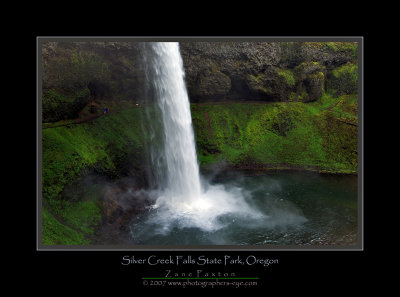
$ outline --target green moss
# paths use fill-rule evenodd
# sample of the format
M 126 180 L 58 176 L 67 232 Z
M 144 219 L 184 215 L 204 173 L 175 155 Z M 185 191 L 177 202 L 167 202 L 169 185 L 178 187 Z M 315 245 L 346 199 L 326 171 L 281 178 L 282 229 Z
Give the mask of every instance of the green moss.
M 328 48 L 335 52 L 346 51 L 351 51 L 358 47 L 358 43 L 354 42 L 304 42 L 304 45 L 310 48 L 317 48 L 319 49 Z
M 297 101 L 298 96 L 296 92 L 291 92 L 289 96 L 289 100 L 290 102 Z
M 61 126 L 71 125 L 74 124 L 74 119 L 70 119 L 68 120 L 63 120 L 55 122 L 50 122 L 42 123 L 42 128 L 45 129 L 49 128 L 53 128 Z
M 338 101 L 338 98 L 333 97 L 332 95 L 328 93 L 324 93 L 320 99 L 314 102 L 310 103 L 307 104 L 307 107 L 308 111 L 315 115 L 319 114 L 329 108 L 329 109 L 336 105 Z
M 294 68 L 294 73 L 296 73 L 296 75 L 301 75 L 313 73 L 317 72 L 321 72 L 326 70 L 326 67 L 318 62 L 314 61 L 305 61 L 301 63 Z
M 304 46 L 308 47 L 309 48 L 313 48 L 323 50 L 329 50 L 333 52 L 338 53 L 340 52 L 344 54 L 349 54 L 351 57 L 353 62 L 357 60 L 358 43 L 356 42 L 304 42 Z
M 251 147 L 250 153 L 259 163 L 269 163 L 276 164 L 283 163 L 293 165 L 299 165 L 320 166 L 318 160 L 322 158 L 323 153 L 317 133 L 313 127 L 313 121 L 304 108 L 305 106 L 301 103 L 295 103 L 283 104 L 279 103 L 266 106 L 259 112 L 250 119 L 247 129 L 250 147 Z
M 198 161 L 199 163 L 204 165 L 211 164 L 218 162 L 218 159 L 216 155 L 208 154 L 198 154 Z
M 303 90 L 294 96 L 292 97 L 296 99 L 293 101 L 306 102 L 309 100 L 309 94 L 304 90 Z
M 265 76 L 263 75 L 265 74 L 261 73 L 256 76 L 252 76 L 254 80 L 254 81 L 258 82 L 259 79 Z
M 42 117 L 44 122 L 51 122 L 74 118 L 78 116 L 78 112 L 83 109 L 85 105 L 89 103 L 90 99 L 90 91 L 86 86 L 71 93 L 64 93 L 58 90 L 52 89 L 47 90 L 43 92 L 42 101 Z
M 320 71 L 318 72 L 313 73 L 308 76 L 309 79 L 314 79 L 322 81 L 324 80 L 324 76 L 323 72 Z
M 345 94 L 352 94 L 357 93 L 358 87 L 358 64 L 350 62 L 346 64 L 332 70 L 330 77 L 327 82 L 327 87 L 329 91 L 339 96 Z
M 357 64 L 352 63 L 348 63 L 346 64 L 333 70 L 332 73 L 335 78 L 339 78 L 345 76 L 345 75 L 349 75 L 349 76 L 353 81 L 357 81 L 358 79 L 358 68 Z
M 70 226 L 86 235 L 93 235 L 96 229 L 101 223 L 101 213 L 99 204 L 95 201 L 81 201 L 76 203 L 70 207 L 66 208 L 62 213 L 62 217 L 65 218 L 65 222 Z
M 357 95 L 344 95 L 339 98 L 338 99 L 336 104 L 329 110 L 330 114 L 339 119 L 345 120 L 352 123 L 357 124 L 357 120 L 358 118 L 357 114 L 358 110 L 358 100 Z
M 340 122 L 338 117 L 329 109 L 336 105 L 338 109 L 346 107 L 337 103 L 344 97 L 335 98 L 328 94 L 324 94 L 318 101 L 311 103 L 291 102 L 285 103 L 253 104 L 245 103 L 213 105 L 192 105 L 192 116 L 198 119 L 194 124 L 196 131 L 207 130 L 212 132 L 212 137 L 208 131 L 200 137 L 196 134 L 200 164 L 204 168 L 210 164 L 224 160 L 231 164 L 267 164 L 277 166 L 284 164 L 308 168 L 316 168 L 320 171 L 333 172 L 357 172 L 357 166 L 357 131 L 356 127 Z M 213 142 L 219 152 L 218 159 L 207 155 L 202 149 L 202 142 Z M 210 127 L 205 126 L 206 121 L 200 119 L 206 110 L 209 118 Z
M 277 74 L 285 79 L 286 83 L 290 86 L 294 86 L 296 83 L 294 75 L 292 71 L 288 69 L 278 69 L 277 72 Z
M 81 245 L 88 244 L 90 240 L 85 239 L 84 235 L 61 223 L 52 215 L 46 207 L 42 207 L 42 244 L 45 245 Z
M 326 42 L 326 45 L 331 49 L 336 52 L 343 51 L 353 51 L 358 48 L 358 43 L 352 42 Z
M 305 168 L 317 168 L 322 172 L 338 172 L 349 173 L 357 171 L 357 95 L 344 95 L 337 98 L 327 93 L 315 102 L 311 103 L 293 102 L 260 104 L 256 103 L 214 104 L 191 104 L 192 116 L 198 152 L 198 159 L 202 168 L 224 161 L 235 165 L 268 164 L 277 168 L 288 166 L 297 166 Z M 116 106 L 110 106 L 112 112 L 108 115 L 86 123 L 42 130 L 42 154 L 43 199 L 46 206 L 43 211 L 43 244 L 87 244 L 101 222 L 101 208 L 95 190 L 87 192 L 81 195 L 69 196 L 65 194 L 66 187 L 72 185 L 88 172 L 92 171 L 117 179 L 121 171 L 121 164 L 127 159 L 129 151 L 133 153 L 132 165 L 137 168 L 143 168 L 145 136 L 140 123 L 141 114 L 145 112 L 143 108 L 134 108 L 130 102 L 121 103 L 119 112 Z
M 346 52 L 350 52 L 353 59 L 355 60 L 357 57 L 358 43 L 354 42 L 327 42 L 327 46 L 335 52 L 339 52 L 341 51 Z
M 76 180 L 90 171 L 94 171 L 112 178 L 118 178 L 121 171 L 120 167 L 127 158 L 129 153 L 135 152 L 135 156 L 132 160 L 132 166 L 139 168 L 143 157 L 143 146 L 144 138 L 140 122 L 140 114 L 144 109 L 134 108 L 130 103 L 131 107 L 118 111 L 111 107 L 112 113 L 89 122 L 75 125 L 46 129 L 42 130 L 42 183 L 43 187 L 42 196 L 51 211 L 61 218 L 81 234 L 92 234 L 100 221 L 100 212 L 99 201 L 81 200 L 84 198 L 74 199 L 68 199 L 63 193 L 66 186 L 74 184 Z M 44 225 L 49 217 L 43 217 Z M 47 236 L 44 232 L 43 236 L 45 241 Z M 57 239 L 61 242 L 62 238 Z

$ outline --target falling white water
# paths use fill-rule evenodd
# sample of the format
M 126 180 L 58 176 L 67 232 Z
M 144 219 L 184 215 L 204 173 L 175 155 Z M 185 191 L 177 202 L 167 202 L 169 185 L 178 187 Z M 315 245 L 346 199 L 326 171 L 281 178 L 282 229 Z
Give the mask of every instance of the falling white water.
M 180 53 L 178 43 L 170 42 L 161 42 L 159 43 L 149 43 L 147 48 L 150 52 L 150 60 L 146 60 L 146 73 L 148 80 L 151 80 L 156 101 L 161 114 L 163 130 L 163 150 L 154 150 L 159 154 L 161 154 L 165 164 L 160 167 L 160 158 L 152 156 L 154 169 L 158 171 L 154 176 L 160 177 L 161 190 L 156 193 L 157 199 L 154 207 L 157 211 L 155 216 L 149 218 L 150 222 L 161 226 L 164 231 L 169 229 L 171 224 L 182 228 L 187 227 L 195 227 L 210 231 L 218 229 L 225 226 L 217 220 L 220 215 L 232 213 L 255 217 L 263 215 L 254 210 L 247 204 L 238 188 L 232 189 L 228 192 L 222 185 L 216 186 L 207 185 L 205 190 L 201 184 L 192 124 L 189 100 L 185 84 L 183 63 Z
M 164 131 L 164 152 L 166 164 L 166 170 L 165 174 L 168 194 L 187 203 L 193 203 L 201 195 L 201 189 L 199 171 L 197 161 L 190 109 L 189 100 L 185 86 L 184 77 L 183 63 L 180 55 L 178 43 L 166 43 L 152 43 L 152 47 L 154 51 L 153 65 L 154 69 L 153 83 L 158 105 L 161 111 Z

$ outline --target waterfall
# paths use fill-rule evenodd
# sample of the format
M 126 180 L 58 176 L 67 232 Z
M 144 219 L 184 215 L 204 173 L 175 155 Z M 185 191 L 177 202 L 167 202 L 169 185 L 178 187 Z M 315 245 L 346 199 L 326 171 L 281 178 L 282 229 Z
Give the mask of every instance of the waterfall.
M 191 116 L 189 99 L 185 84 L 183 62 L 181 57 L 178 43 L 170 42 L 152 42 L 143 44 L 143 65 L 146 77 L 146 96 L 151 103 L 146 111 L 147 117 L 144 127 L 149 138 L 148 149 L 150 156 L 151 169 L 149 173 L 153 190 L 151 195 L 155 200 L 153 207 L 154 212 L 150 212 L 145 225 L 151 226 L 151 232 L 164 233 L 168 232 L 173 228 L 198 228 L 208 231 L 220 229 L 226 225 L 227 221 L 221 223 L 220 217 L 229 214 L 257 217 L 263 216 L 247 204 L 239 188 L 231 187 L 228 192 L 223 185 L 211 185 L 205 182 L 202 186 L 197 159 L 196 148 Z M 135 238 L 149 236 L 146 228 L 135 226 Z
M 159 109 L 162 120 L 164 149 L 162 153 L 165 161 L 164 168 L 159 168 L 156 170 L 163 170 L 161 176 L 165 177 L 163 188 L 167 191 L 170 196 L 188 201 L 198 198 L 201 192 L 200 178 L 195 145 L 191 116 L 189 100 L 185 84 L 183 64 L 179 49 L 179 43 L 163 42 L 161 43 L 150 43 L 152 54 L 152 60 L 149 66 L 153 68 L 150 71 L 150 79 L 153 85 L 154 96 Z

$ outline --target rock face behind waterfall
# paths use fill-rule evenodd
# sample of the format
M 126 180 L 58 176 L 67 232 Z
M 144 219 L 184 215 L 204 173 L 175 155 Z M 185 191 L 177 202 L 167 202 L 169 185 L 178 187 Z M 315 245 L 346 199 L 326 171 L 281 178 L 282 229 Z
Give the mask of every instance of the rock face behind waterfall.
M 357 80 L 347 78 L 352 74 L 337 70 L 345 65 L 353 65 L 356 60 L 356 43 L 288 42 L 180 42 L 180 48 L 185 70 L 185 78 L 190 99 L 193 102 L 236 100 L 295 101 L 310 102 L 320 98 L 324 90 L 330 88 L 339 95 L 353 92 L 357 85 Z M 145 77 L 141 62 L 140 44 L 133 42 L 45 42 L 42 49 L 43 69 L 43 121 L 54 121 L 72 118 L 89 102 L 90 98 L 106 100 L 126 100 L 141 101 Z M 346 81 L 346 87 L 341 83 Z
M 281 55 L 281 49 L 278 43 L 260 43 L 242 42 L 238 43 L 226 42 L 216 42 L 218 43 L 204 42 L 195 43 L 187 42 L 181 43 L 181 51 L 185 66 L 186 78 L 188 89 L 191 99 L 195 101 L 208 100 L 213 100 L 257 98 L 262 98 L 269 99 L 267 95 L 263 96 L 262 89 L 255 83 L 257 74 L 268 72 L 279 64 Z M 277 96 L 276 100 L 280 100 Z
M 356 45 L 352 43 L 329 43 L 307 42 L 302 43 L 286 42 L 181 42 L 181 51 L 185 66 L 187 86 L 192 101 L 217 100 L 241 100 L 290 101 L 315 101 L 321 96 L 326 87 L 326 81 L 330 79 L 332 70 L 346 63 L 356 61 Z

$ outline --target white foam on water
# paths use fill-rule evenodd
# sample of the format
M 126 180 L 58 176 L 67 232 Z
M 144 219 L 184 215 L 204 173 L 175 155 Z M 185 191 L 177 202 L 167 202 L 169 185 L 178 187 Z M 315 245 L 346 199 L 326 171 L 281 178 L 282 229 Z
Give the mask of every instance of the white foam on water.
M 198 228 L 210 232 L 218 230 L 226 226 L 228 222 L 223 222 L 219 220 L 223 215 L 231 214 L 237 217 L 254 219 L 267 217 L 257 210 L 250 207 L 243 197 L 239 188 L 229 189 L 229 192 L 223 185 L 213 185 L 197 197 L 190 197 L 193 199 L 186 199 L 182 196 L 174 196 L 167 192 L 159 196 L 154 207 L 157 211 L 157 216 L 151 217 L 151 222 L 165 227 L 162 229 L 165 231 L 169 230 L 169 226 L 172 224 L 177 227 L 184 228 Z

